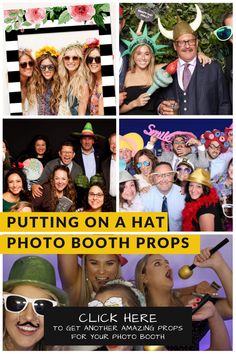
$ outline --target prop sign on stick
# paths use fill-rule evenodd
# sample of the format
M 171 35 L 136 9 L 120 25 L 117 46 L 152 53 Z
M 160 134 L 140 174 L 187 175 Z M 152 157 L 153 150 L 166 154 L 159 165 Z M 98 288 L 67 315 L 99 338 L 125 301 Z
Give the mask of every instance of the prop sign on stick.
M 149 22 L 153 22 L 155 15 L 155 13 L 149 8 L 137 8 L 135 12 L 136 16 L 140 21 L 136 32 L 137 34 L 141 32 L 142 27 L 144 23 L 145 21 L 145 23 Z

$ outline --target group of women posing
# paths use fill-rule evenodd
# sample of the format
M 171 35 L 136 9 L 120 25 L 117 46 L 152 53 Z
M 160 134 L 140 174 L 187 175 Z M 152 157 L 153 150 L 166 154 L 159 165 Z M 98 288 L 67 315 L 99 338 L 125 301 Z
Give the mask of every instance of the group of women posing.
M 21 85 L 23 114 L 26 115 L 104 115 L 102 83 L 101 60 L 99 45 L 99 41 L 95 39 L 82 46 L 79 44 L 72 44 L 62 49 L 60 53 L 53 46 L 46 46 L 35 52 L 35 60 L 32 53 L 29 49 L 19 50 L 20 81 Z

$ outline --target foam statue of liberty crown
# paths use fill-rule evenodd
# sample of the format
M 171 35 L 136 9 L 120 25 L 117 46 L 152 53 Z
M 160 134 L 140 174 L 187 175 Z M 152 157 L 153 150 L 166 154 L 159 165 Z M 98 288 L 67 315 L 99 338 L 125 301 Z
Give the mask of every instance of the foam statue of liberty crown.
M 160 32 L 156 33 L 153 37 L 149 37 L 148 34 L 147 30 L 147 26 L 146 24 L 143 32 L 141 36 L 138 36 L 130 27 L 130 32 L 132 37 L 132 41 L 130 41 L 123 39 L 122 40 L 127 46 L 128 48 L 123 52 L 122 56 L 129 55 L 131 55 L 134 50 L 139 46 L 142 45 L 146 45 L 150 48 L 154 55 L 161 54 L 165 53 L 164 52 L 160 50 L 169 46 L 159 44 L 161 45 L 156 44 L 156 40 L 157 40 L 160 34 Z

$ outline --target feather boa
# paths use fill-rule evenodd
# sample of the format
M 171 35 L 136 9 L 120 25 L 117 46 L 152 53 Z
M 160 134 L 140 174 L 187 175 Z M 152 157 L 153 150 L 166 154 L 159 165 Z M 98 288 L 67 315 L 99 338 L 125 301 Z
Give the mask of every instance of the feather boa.
M 183 219 L 183 226 L 182 230 L 185 231 L 196 231 L 194 228 L 193 221 L 197 222 L 198 224 L 197 213 L 201 207 L 206 206 L 204 207 L 208 207 L 211 205 L 215 205 L 219 202 L 219 198 L 216 189 L 212 187 L 210 191 L 209 195 L 204 195 L 197 199 L 186 203 L 185 207 L 182 213 Z

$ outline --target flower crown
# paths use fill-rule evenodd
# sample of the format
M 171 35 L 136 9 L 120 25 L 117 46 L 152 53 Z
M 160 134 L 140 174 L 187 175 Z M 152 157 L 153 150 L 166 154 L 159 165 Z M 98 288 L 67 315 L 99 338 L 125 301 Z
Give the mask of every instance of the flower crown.
M 36 59 L 46 54 L 50 54 L 53 57 L 58 57 L 60 53 L 57 51 L 55 47 L 51 46 L 45 46 L 40 49 L 36 51 L 35 55 Z
M 89 40 L 88 38 L 84 44 L 83 43 L 83 48 L 87 49 L 90 48 L 99 48 L 100 46 L 100 44 L 99 39 L 95 38 L 89 38 Z
M 138 36 L 130 27 L 130 32 L 132 37 L 132 41 L 130 41 L 123 39 L 122 40 L 127 46 L 128 48 L 123 52 L 122 56 L 129 55 L 139 46 L 142 45 L 146 45 L 150 47 L 154 55 L 161 54 L 165 53 L 164 52 L 160 50 L 169 46 L 165 45 L 157 45 L 156 42 L 160 34 L 160 32 L 156 33 L 153 37 L 149 37 L 147 31 L 147 26 L 146 24 L 142 35 Z
M 145 297 L 140 290 L 137 289 L 131 282 L 121 279 L 113 279 L 115 280 L 108 281 L 105 285 L 105 286 L 108 285 L 116 284 L 123 285 L 129 288 L 135 295 L 138 299 L 140 303 L 141 307 L 146 307 L 146 302 Z

